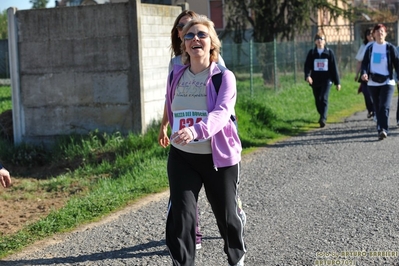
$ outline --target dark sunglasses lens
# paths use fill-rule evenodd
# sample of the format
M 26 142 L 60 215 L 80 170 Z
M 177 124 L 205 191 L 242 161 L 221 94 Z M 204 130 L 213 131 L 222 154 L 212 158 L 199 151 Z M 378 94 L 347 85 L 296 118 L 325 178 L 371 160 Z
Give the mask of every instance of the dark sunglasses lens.
M 179 30 L 182 30 L 185 25 L 180 23 L 175 27 Z
M 195 34 L 193 33 L 187 33 L 184 37 L 185 40 L 192 40 L 195 36 Z
M 199 32 L 196 34 L 189 32 L 191 33 L 187 33 L 184 37 L 185 40 L 191 40 L 196 36 L 201 39 L 207 38 L 208 36 L 209 35 L 205 32 L 199 31 L 201 32 Z
M 202 32 L 198 32 L 197 36 L 199 37 L 197 38 L 203 39 L 209 36 L 208 35 L 208 34 L 204 32 L 200 31 Z

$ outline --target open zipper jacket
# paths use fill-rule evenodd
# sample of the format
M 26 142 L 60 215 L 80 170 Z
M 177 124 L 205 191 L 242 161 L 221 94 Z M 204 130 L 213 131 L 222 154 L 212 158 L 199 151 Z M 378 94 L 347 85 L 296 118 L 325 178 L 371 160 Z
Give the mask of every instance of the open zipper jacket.
M 230 118 L 231 115 L 235 115 L 235 106 L 237 93 L 236 86 L 236 80 L 234 75 L 230 70 L 226 69 L 223 73 L 221 85 L 218 94 L 211 79 L 213 75 L 221 72 L 217 64 L 212 62 L 210 66 L 209 76 L 206 85 L 208 117 L 188 128 L 193 132 L 194 139 L 202 140 L 203 139 L 210 139 L 214 166 L 215 168 L 231 166 L 240 162 L 242 149 L 241 142 L 239 138 L 236 126 Z M 172 129 L 173 127 L 173 115 L 171 110 L 171 106 L 175 93 L 176 88 L 179 81 L 184 72 L 190 65 L 175 65 L 173 69 L 173 75 L 172 82 L 167 81 L 167 88 L 166 103 L 168 119 Z

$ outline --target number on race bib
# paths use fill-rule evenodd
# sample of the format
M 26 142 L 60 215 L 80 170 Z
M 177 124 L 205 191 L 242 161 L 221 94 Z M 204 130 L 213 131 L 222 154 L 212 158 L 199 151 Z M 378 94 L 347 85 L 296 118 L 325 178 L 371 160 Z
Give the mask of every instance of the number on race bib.
M 179 125 L 179 130 L 184 129 L 182 128 L 193 126 L 194 124 L 194 119 L 192 118 L 182 118 L 181 120 L 180 118 Z M 202 121 L 202 119 L 201 117 L 197 117 L 195 123 L 200 123 L 198 122 Z

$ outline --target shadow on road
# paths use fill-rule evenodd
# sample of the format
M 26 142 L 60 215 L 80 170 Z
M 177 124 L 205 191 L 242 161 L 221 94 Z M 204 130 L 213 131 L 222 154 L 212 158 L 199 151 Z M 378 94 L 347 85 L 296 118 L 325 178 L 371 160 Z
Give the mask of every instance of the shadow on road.
M 169 252 L 167 251 L 165 241 L 163 240 L 161 241 L 152 241 L 145 244 L 141 244 L 133 247 L 119 249 L 119 250 L 110 251 L 95 253 L 87 255 L 75 256 L 59 257 L 42 259 L 22 260 L 16 261 L 8 261 L 4 260 L 0 261 L 1 266 L 17 266 L 50 265 L 60 263 L 78 263 L 100 261 L 108 259 L 140 258 L 156 256 L 169 256 Z M 154 247 L 158 248 L 158 251 L 153 251 Z M 148 248 L 152 250 L 151 252 L 147 252 Z

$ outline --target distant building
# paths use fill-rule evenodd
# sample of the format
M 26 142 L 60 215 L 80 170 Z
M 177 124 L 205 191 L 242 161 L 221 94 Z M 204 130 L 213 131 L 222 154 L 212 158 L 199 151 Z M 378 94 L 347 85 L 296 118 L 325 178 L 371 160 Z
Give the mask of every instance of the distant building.
M 228 0 L 200 0 L 202 1 L 194 0 L 141 0 L 141 3 L 182 6 L 183 9 L 189 9 L 201 14 L 208 16 L 215 24 L 216 31 L 224 30 L 225 26 L 225 19 L 223 9 L 224 4 Z M 370 9 L 379 10 L 386 9 L 390 10 L 392 14 L 399 16 L 399 0 L 352 0 L 352 6 L 363 6 Z M 115 3 L 128 2 L 128 0 L 56 0 L 56 6 L 75 6 L 93 4 Z M 329 24 L 328 18 L 329 14 L 320 10 L 317 18 L 319 25 L 324 25 Z M 339 3 L 340 6 L 343 3 Z
M 69 6 L 75 6 L 86 5 L 90 5 L 101 4 L 110 3 L 110 1 L 108 0 L 57 0 L 55 1 L 55 5 L 56 7 Z

